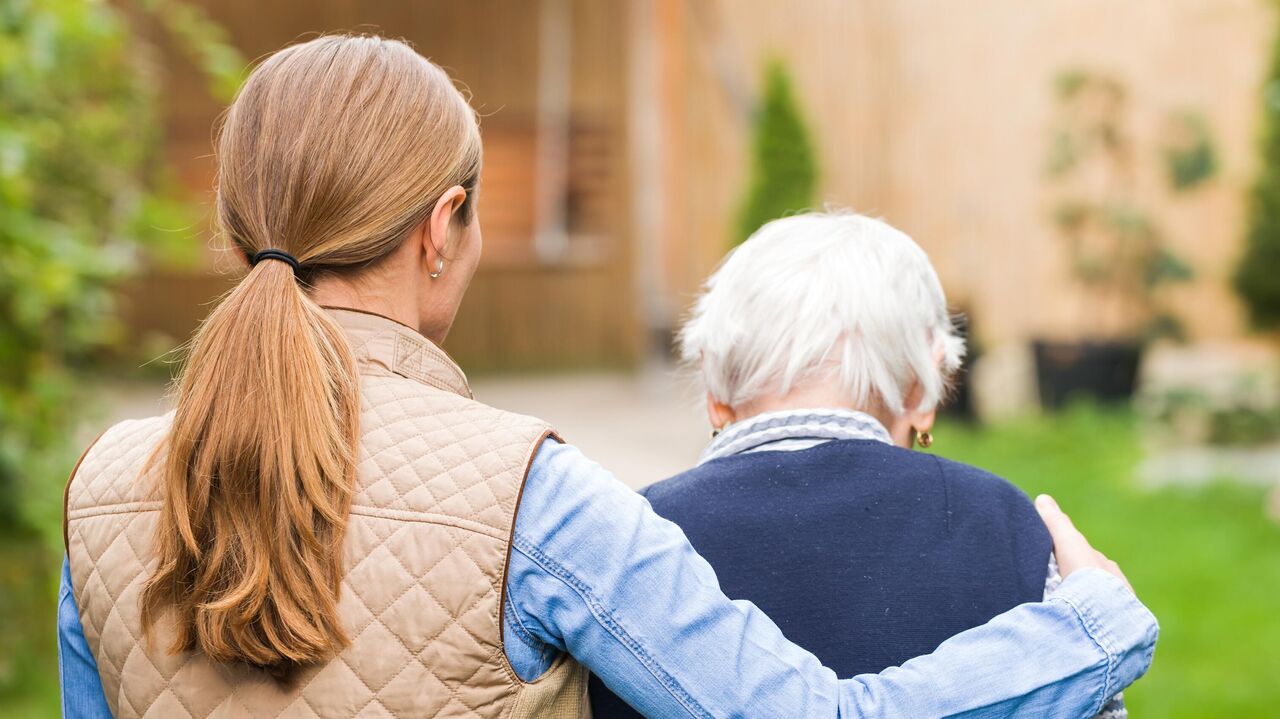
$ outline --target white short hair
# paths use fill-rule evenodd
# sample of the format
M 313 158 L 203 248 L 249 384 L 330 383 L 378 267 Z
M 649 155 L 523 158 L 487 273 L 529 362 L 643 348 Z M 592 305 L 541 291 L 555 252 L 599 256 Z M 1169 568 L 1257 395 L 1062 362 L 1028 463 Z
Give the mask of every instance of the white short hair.
M 880 220 L 846 212 L 816 212 L 783 218 L 766 224 L 730 254 L 708 280 L 679 336 L 683 360 L 698 368 L 707 390 L 717 401 L 736 407 L 772 394 L 785 395 L 796 387 L 822 381 L 838 381 L 855 407 L 868 408 L 878 404 L 896 415 L 905 412 L 904 397 L 915 380 L 921 384 L 922 396 L 918 409 L 931 410 L 941 401 L 964 353 L 964 341 L 955 334 L 941 284 L 925 252 L 909 236 Z

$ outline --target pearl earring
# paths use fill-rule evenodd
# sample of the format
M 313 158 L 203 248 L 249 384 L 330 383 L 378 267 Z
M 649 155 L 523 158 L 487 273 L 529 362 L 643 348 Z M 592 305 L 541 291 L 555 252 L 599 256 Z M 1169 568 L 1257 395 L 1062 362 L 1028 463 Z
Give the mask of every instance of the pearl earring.
M 436 271 L 428 273 L 430 278 L 437 279 L 443 275 L 444 269 L 444 260 L 440 259 L 437 264 Z

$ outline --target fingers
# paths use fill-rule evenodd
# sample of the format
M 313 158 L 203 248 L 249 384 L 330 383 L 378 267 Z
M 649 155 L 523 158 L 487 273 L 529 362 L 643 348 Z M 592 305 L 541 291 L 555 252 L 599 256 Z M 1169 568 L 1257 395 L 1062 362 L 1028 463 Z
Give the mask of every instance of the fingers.
M 1069 516 L 1064 513 L 1051 496 L 1043 494 L 1036 497 L 1035 506 L 1050 533 L 1055 545 L 1055 550 L 1061 555 L 1061 550 L 1076 551 L 1082 551 L 1086 548 L 1090 548 L 1086 539 L 1075 527 Z
M 1061 573 L 1064 578 L 1080 568 L 1093 567 L 1099 568 L 1119 578 L 1132 592 L 1132 587 L 1118 565 L 1103 554 L 1092 547 L 1085 536 L 1075 527 L 1069 516 L 1064 513 L 1053 498 L 1047 495 L 1040 495 L 1035 500 L 1036 508 L 1049 531 L 1053 541 L 1055 554 Z

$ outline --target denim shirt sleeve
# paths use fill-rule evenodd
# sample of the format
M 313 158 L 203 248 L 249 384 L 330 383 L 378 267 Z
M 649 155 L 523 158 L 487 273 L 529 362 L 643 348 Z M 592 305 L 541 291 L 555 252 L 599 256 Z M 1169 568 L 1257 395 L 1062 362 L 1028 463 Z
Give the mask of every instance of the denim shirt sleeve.
M 1095 719 L 1128 719 L 1128 712 L 1124 701 L 1123 692 L 1113 697 L 1105 703 Z M 1044 598 L 1049 599 L 1063 582 L 1055 555 L 1051 552 L 1047 571 Z
M 62 710 L 63 717 L 70 719 L 86 719 L 111 718 L 95 659 L 87 643 L 72 588 L 69 560 L 64 558 L 59 591 L 57 619 L 58 648 Z
M 693 550 L 679 527 L 654 514 L 647 501 L 569 445 L 547 441 L 535 457 L 518 512 L 508 573 L 509 610 L 526 647 L 539 643 L 574 656 L 633 707 L 650 717 L 711 717 L 800 716 L 817 718 L 958 716 L 967 717 L 1090 717 L 1111 697 L 1148 669 L 1158 631 L 1154 617 L 1118 580 L 1099 570 L 1079 570 L 1046 602 L 1020 606 L 945 642 L 933 653 L 882 672 L 841 680 L 808 652 L 786 640 L 776 625 L 751 603 L 725 598 L 711 567 Z

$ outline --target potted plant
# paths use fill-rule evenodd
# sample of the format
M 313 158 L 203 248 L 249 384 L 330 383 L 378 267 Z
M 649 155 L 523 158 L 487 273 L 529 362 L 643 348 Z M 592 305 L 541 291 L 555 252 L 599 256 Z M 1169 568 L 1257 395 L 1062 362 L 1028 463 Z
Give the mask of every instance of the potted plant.
M 984 350 L 980 337 L 975 331 L 974 321 L 968 303 L 961 302 L 952 317 L 952 323 L 957 335 L 965 339 L 966 349 L 963 363 L 952 379 L 951 388 L 945 400 L 940 407 L 941 414 L 965 422 L 977 422 L 979 418 L 971 369 L 981 362 Z
M 1081 336 L 1071 341 L 1041 339 L 1032 343 L 1041 400 L 1046 409 L 1060 407 L 1073 396 L 1084 395 L 1103 402 L 1131 399 L 1144 346 L 1157 338 L 1181 336 L 1180 323 L 1162 304 L 1161 289 L 1167 284 L 1191 279 L 1191 269 L 1167 248 L 1161 231 L 1140 204 L 1136 189 L 1137 159 L 1135 144 L 1126 130 L 1126 93 L 1123 84 L 1108 76 L 1070 70 L 1056 78 L 1059 118 L 1049 153 L 1047 172 L 1056 194 L 1051 218 L 1065 249 L 1073 277 L 1082 288 L 1080 312 Z M 1216 159 L 1205 124 L 1196 114 L 1184 113 L 1170 117 L 1174 135 L 1163 153 L 1171 189 L 1181 191 L 1195 187 L 1212 175 Z

